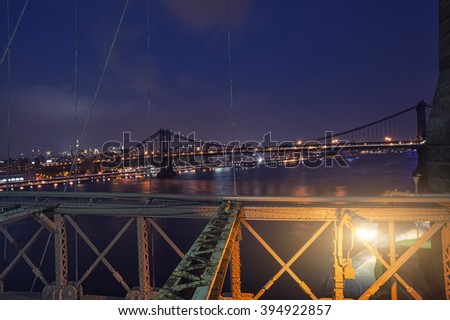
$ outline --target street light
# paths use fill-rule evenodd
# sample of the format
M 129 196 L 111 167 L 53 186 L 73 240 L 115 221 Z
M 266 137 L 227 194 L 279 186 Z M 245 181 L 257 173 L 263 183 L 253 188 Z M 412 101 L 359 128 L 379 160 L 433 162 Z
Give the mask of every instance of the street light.
M 418 185 L 420 180 L 421 174 L 417 174 L 417 175 L 413 177 L 413 181 L 415 185 L 415 193 L 418 194 L 419 192 Z
M 354 212 L 348 210 L 345 212 L 351 219 L 352 225 L 354 226 L 355 234 L 358 238 L 368 241 L 374 240 L 377 236 L 378 232 L 378 225 L 370 220 Z
M 377 236 L 377 228 L 358 227 L 355 231 L 357 237 L 364 240 L 369 241 L 374 240 Z

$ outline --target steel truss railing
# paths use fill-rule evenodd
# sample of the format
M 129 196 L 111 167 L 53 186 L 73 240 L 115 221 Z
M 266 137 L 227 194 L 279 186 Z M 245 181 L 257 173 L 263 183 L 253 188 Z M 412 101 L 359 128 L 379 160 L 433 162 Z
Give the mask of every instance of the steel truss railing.
M 29 193 L 16 193 L 0 194 L 0 231 L 17 253 L 0 272 L 0 298 L 9 298 L 4 286 L 6 277 L 22 258 L 44 286 L 41 297 L 45 299 L 82 299 L 91 297 L 83 294 L 82 286 L 86 280 L 100 264 L 104 264 L 114 278 L 125 290 L 127 299 L 260 299 L 284 274 L 288 274 L 302 292 L 312 299 L 345 299 L 344 282 L 355 278 L 355 272 L 352 266 L 352 257 L 346 255 L 348 239 L 362 244 L 384 268 L 383 274 L 360 295 L 359 299 L 370 299 L 387 283 L 390 287 L 392 300 L 398 298 L 398 286 L 402 286 L 412 299 L 422 299 L 421 293 L 399 271 L 429 239 L 439 234 L 442 245 L 442 286 L 445 291 L 445 298 L 450 300 L 450 200 L 449 196 L 393 197 L 232 197 L 157 195 L 79 193 L 75 195 L 39 192 Z M 333 296 L 322 297 L 309 286 L 306 280 L 292 269 L 293 264 L 326 232 L 333 232 L 332 264 Z M 290 259 L 284 260 L 252 226 L 251 221 L 296 221 L 304 223 L 312 222 L 321 224 L 305 243 L 300 245 Z M 281 267 L 255 292 L 242 292 L 241 252 L 240 247 L 243 231 L 255 238 L 258 242 Z M 151 284 L 151 274 L 149 251 L 149 229 L 155 230 L 182 260 L 159 292 Z M 134 286 L 129 285 L 107 257 L 111 249 L 134 224 L 137 239 L 138 283 Z M 208 223 L 185 255 L 154 218 L 192 218 L 209 219 Z M 73 217 L 82 215 L 128 217 L 126 222 L 104 249 L 98 248 Z M 67 226 L 73 229 L 97 257 L 78 279 L 69 279 L 68 272 Z M 359 218 L 387 226 L 389 257 L 387 261 L 369 241 L 355 237 L 354 225 Z M 40 236 L 47 231 L 54 236 L 55 275 L 44 274 L 28 254 Z M 399 257 L 395 241 L 397 222 L 430 222 L 430 227 Z M 8 225 L 31 218 L 41 225 L 22 248 L 7 229 Z M 223 293 L 223 283 L 230 267 L 231 293 Z
M 231 257 L 231 253 L 238 234 L 238 215 L 240 212 L 240 208 L 239 204 L 233 203 L 227 203 L 222 205 L 214 216 L 209 222 L 180 263 L 169 278 L 159 293 L 158 299 L 218 299 L 220 295 L 226 273 Z

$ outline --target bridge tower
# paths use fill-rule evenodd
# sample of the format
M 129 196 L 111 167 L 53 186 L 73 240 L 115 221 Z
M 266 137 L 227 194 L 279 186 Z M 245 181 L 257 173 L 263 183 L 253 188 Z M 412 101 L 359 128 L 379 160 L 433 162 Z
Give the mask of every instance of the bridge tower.
M 450 192 L 450 1 L 446 0 L 439 0 L 439 77 L 435 93 L 432 110 L 429 118 L 427 132 L 427 159 L 428 185 L 430 191 L 437 192 Z
M 173 159 L 172 154 L 173 152 L 171 143 L 173 139 L 173 136 L 171 131 L 167 129 L 160 129 L 159 132 L 160 149 L 161 161 L 161 170 L 158 175 L 162 177 L 168 177 L 173 176 L 176 174 L 173 169 Z

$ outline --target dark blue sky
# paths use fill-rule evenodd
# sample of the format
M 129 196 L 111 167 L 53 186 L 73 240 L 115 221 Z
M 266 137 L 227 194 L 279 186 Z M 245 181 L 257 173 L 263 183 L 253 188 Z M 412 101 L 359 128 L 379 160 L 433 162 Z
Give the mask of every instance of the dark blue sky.
M 414 105 L 422 98 L 431 103 L 437 78 L 438 0 L 286 0 L 280 1 L 258 0 L 232 0 L 232 37 L 236 130 L 236 138 L 259 140 L 270 130 L 277 141 L 319 137 L 326 130 L 339 131 L 352 128 Z M 189 133 L 195 130 L 198 138 L 228 141 L 231 137 L 228 94 L 228 74 L 226 0 L 151 0 L 151 67 L 152 71 L 151 120 L 147 118 L 146 0 L 131 0 L 127 13 L 90 121 L 82 147 L 98 147 L 108 140 L 120 140 L 123 131 L 131 131 L 134 139 L 143 140 L 145 136 L 161 127 Z M 74 75 L 74 0 L 31 0 L 16 36 L 12 49 L 12 153 L 29 153 L 31 149 L 62 151 L 73 143 Z M 79 0 L 79 131 L 84 123 L 116 27 L 124 4 L 124 0 L 93 1 Z M 6 63 L 0 69 L 0 156 L 6 154 Z M 0 54 L 7 44 L 6 0 L 0 2 Z M 17 20 L 24 0 L 12 0 L 12 23 Z

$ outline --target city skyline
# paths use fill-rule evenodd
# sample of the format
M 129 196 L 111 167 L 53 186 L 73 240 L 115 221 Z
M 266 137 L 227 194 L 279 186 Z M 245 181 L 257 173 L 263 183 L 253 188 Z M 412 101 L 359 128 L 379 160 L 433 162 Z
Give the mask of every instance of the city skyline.
M 344 1 L 337 4 L 331 1 L 280 3 L 247 0 L 231 2 L 234 100 L 237 140 L 254 140 L 270 131 L 277 141 L 315 138 L 327 130 L 342 130 L 366 123 L 413 105 L 423 98 L 431 104 L 438 72 L 437 63 L 437 3 L 429 1 L 382 1 L 360 4 Z M 152 0 L 151 4 L 151 118 L 148 124 L 147 108 L 146 1 L 130 2 L 81 148 L 98 147 L 108 140 L 118 140 L 126 130 L 139 140 L 163 127 L 187 133 L 195 131 L 201 139 L 231 141 L 228 86 L 227 12 L 226 1 L 177 0 L 163 1 Z M 63 2 L 49 0 L 38 4 L 30 2 L 12 45 L 12 109 L 11 156 L 29 152 L 33 149 L 63 151 L 74 143 L 74 1 Z M 79 93 L 78 135 L 84 123 L 125 1 L 98 1 L 91 3 L 79 1 Z M 0 68 L 1 116 L 0 155 L 6 155 L 6 130 L 7 72 L 6 61 Z M 11 6 L 11 25 L 15 24 L 24 2 L 13 2 Z M 7 41 L 7 26 L 4 22 L 0 28 L 0 49 L 5 48 Z M 6 21 L 6 6 L 3 2 L 0 7 L 1 21 Z

